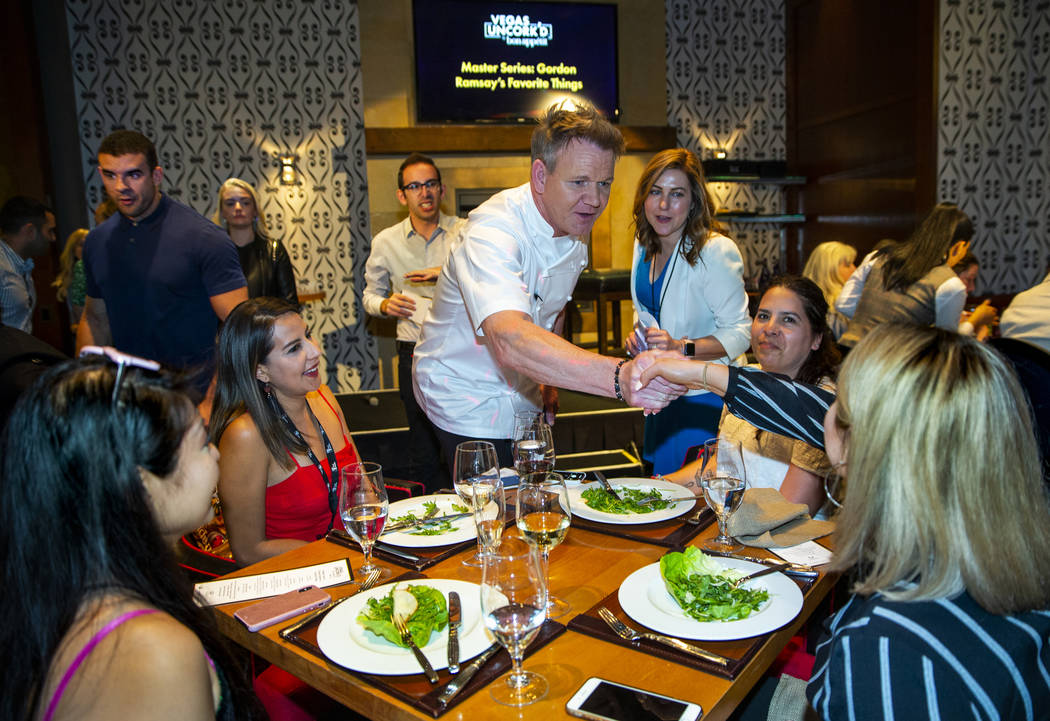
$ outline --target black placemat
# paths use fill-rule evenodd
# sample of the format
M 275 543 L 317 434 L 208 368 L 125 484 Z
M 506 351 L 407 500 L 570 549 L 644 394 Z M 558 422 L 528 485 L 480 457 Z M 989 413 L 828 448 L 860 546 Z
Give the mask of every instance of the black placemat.
M 363 680 L 379 689 L 436 718 L 508 671 L 512 664 L 509 655 L 503 648 L 485 663 L 471 680 L 443 707 L 438 701 L 438 697 L 455 677 L 448 673 L 447 668 L 438 671 L 439 683 L 435 685 L 430 684 L 421 672 L 414 674 L 397 676 L 369 674 L 348 670 L 334 663 L 325 656 L 317 644 L 316 634 L 323 615 L 287 637 L 287 641 L 323 660 L 332 672 L 341 673 Z M 559 623 L 549 620 L 544 623 L 535 639 L 530 643 L 525 653 L 526 658 L 564 632 L 566 627 Z M 427 576 L 416 572 L 408 572 L 389 582 L 420 579 Z M 464 658 L 463 666 L 470 661 Z
M 585 612 L 574 617 L 568 624 L 569 629 L 670 661 L 729 679 L 735 679 L 764 643 L 776 630 L 757 636 L 731 641 L 699 641 L 688 639 L 680 639 L 690 644 L 730 659 L 726 667 L 651 640 L 641 640 L 636 643 L 625 640 L 615 633 L 598 615 L 598 608 L 605 607 L 627 626 L 641 632 L 650 630 L 631 620 L 619 604 L 618 588 Z M 804 597 L 814 585 L 815 579 L 791 577 L 802 591 Z

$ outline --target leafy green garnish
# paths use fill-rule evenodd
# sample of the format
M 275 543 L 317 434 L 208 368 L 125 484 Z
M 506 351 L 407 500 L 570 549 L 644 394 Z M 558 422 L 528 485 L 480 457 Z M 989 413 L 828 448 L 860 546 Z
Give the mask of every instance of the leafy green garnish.
M 409 585 L 403 587 L 415 597 L 418 605 L 416 611 L 408 618 L 406 625 L 414 642 L 420 647 L 425 646 L 434 631 L 442 631 L 448 623 L 448 615 L 445 597 L 440 591 L 425 585 Z M 383 597 L 370 599 L 357 617 L 358 623 L 367 630 L 401 647 L 408 647 L 402 641 L 392 622 L 393 598 L 393 585 L 390 592 Z
M 684 553 L 671 552 L 661 558 L 660 571 L 668 590 L 682 609 L 690 616 L 699 621 L 732 621 L 746 618 L 769 599 L 768 591 L 759 589 L 733 588 L 732 583 L 744 575 L 738 570 L 724 568 L 697 548 L 689 546 Z
M 629 488 L 622 488 L 618 491 L 623 500 L 619 501 L 602 488 L 594 487 L 583 491 L 581 495 L 586 505 L 597 511 L 616 514 L 627 514 L 634 513 L 643 514 L 666 508 L 671 505 L 669 501 L 659 500 L 663 497 L 658 489 L 645 490 Z M 641 501 L 653 501 L 643 505 Z
M 458 530 L 458 526 L 447 520 L 440 521 L 426 521 L 417 527 L 405 529 L 400 531 L 409 535 L 426 536 L 434 536 Z M 435 501 L 428 501 L 423 503 L 424 515 L 420 516 L 413 512 L 390 519 L 392 524 L 403 523 L 410 523 L 420 521 L 429 516 L 435 516 L 440 511 Z M 451 507 L 453 512 L 458 513 L 471 512 L 468 507 L 453 503 Z

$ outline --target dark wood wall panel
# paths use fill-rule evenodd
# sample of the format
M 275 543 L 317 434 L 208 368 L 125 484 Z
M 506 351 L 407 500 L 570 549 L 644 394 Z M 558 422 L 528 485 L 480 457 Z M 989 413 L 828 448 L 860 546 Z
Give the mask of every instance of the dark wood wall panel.
M 882 237 L 904 238 L 933 203 L 936 148 L 934 113 L 935 4 L 930 0 L 886 0 L 876 3 L 859 0 L 787 0 L 788 81 L 788 156 L 790 169 L 808 179 L 802 194 L 807 221 L 802 228 L 802 254 L 788 257 L 788 269 L 799 270 L 811 248 L 822 242 L 836 240 L 853 244 L 863 256 Z

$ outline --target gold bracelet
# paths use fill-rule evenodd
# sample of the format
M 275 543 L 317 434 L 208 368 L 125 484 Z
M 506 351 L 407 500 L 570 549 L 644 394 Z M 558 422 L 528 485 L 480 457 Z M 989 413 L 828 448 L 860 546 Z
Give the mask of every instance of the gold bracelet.
M 710 389 L 707 382 L 707 377 L 708 371 L 710 364 L 705 361 L 701 382 L 704 390 L 709 391 Z

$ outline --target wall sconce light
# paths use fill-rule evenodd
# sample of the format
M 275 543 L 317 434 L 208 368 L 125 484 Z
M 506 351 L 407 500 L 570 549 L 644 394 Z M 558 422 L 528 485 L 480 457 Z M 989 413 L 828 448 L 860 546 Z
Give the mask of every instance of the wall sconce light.
M 297 170 L 295 164 L 298 157 L 295 155 L 280 155 L 280 185 L 294 185 L 298 184 Z
M 727 151 L 723 148 L 717 148 L 714 152 L 714 157 L 719 160 L 727 158 Z

